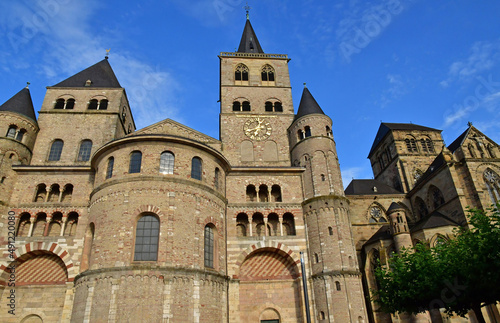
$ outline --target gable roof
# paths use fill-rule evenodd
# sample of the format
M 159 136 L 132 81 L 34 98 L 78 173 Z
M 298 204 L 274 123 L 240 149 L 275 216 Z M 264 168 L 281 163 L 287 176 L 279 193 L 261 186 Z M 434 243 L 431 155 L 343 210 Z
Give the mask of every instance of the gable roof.
M 419 131 L 435 131 L 442 132 L 442 130 L 432 128 L 414 124 L 410 123 L 381 123 L 378 131 L 369 153 L 368 158 L 370 158 L 374 152 L 377 147 L 387 134 L 388 133 L 393 130 L 405 130 L 410 131 L 414 130 Z
M 245 53 L 264 53 L 262 49 L 255 33 L 253 29 L 249 19 L 247 19 L 245 25 L 239 46 L 238 51 L 236 52 Z
M 468 125 L 470 126 L 447 147 L 450 151 L 452 153 L 454 153 L 457 149 L 461 147 L 465 140 L 471 133 L 476 132 L 480 134 L 481 136 L 486 138 L 487 140 L 492 142 L 496 144 L 495 142 L 485 135 L 475 127 L 471 124 Z
M 311 114 L 324 114 L 323 110 L 321 108 L 314 98 L 310 92 L 307 87 L 304 87 L 301 99 L 299 106 L 298 111 L 294 119 L 296 120 L 297 119 L 303 116 Z
M 32 100 L 28 87 L 25 87 L 20 91 L 0 106 L 0 111 L 7 111 L 16 113 L 22 115 L 31 119 L 36 122 L 37 122 Z
M 182 137 L 191 139 L 208 144 L 214 144 L 219 143 L 219 140 L 204 134 L 189 127 L 179 123 L 171 119 L 165 119 L 154 124 L 141 129 L 127 135 L 128 136 L 134 136 L 146 134 L 161 135 L 170 135 Z
M 107 58 L 99 62 L 66 79 L 52 87 L 85 87 L 86 81 L 88 80 L 92 81 L 90 87 L 115 88 L 122 88 L 116 77 L 114 72 L 109 63 Z
M 345 190 L 345 195 L 371 195 L 394 194 L 405 194 L 397 190 L 380 181 L 372 179 L 357 179 L 356 181 L 354 178 Z M 377 191 L 376 192 L 372 189 L 376 187 Z
M 425 217 L 419 220 L 410 230 L 411 232 L 415 232 L 420 230 L 433 228 L 447 226 L 459 226 L 459 224 L 450 218 L 437 211 L 434 211 Z

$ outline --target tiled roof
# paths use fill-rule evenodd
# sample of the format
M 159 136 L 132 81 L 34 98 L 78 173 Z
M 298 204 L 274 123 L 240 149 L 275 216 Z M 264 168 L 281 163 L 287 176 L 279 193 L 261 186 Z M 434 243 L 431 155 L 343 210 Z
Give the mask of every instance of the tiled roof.
M 74 75 L 55 85 L 52 87 L 85 87 L 88 80 L 92 81 L 89 87 L 118 88 L 122 88 L 116 77 L 113 70 L 109 63 L 107 58 L 101 61 Z
M 0 111 L 5 111 L 14 112 L 27 117 L 31 119 L 36 122 L 36 118 L 32 100 L 29 89 L 26 87 L 20 91 L 0 106 Z
M 371 179 L 353 179 L 345 190 L 345 195 L 369 195 L 392 194 L 403 194 L 403 193 L 391 187 L 384 183 L 377 180 Z M 376 192 L 374 191 L 374 187 L 376 188 Z

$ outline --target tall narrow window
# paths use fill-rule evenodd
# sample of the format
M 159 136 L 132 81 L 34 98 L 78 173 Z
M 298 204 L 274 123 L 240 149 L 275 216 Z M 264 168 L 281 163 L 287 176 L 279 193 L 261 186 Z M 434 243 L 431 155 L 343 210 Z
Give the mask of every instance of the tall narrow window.
M 204 263 L 205 267 L 214 268 L 214 228 L 209 225 L 206 225 L 204 231 Z
M 250 102 L 248 101 L 244 101 L 242 104 L 242 111 L 251 111 L 251 109 Z
M 199 180 L 203 179 L 202 178 L 202 162 L 201 158 L 197 157 L 194 157 L 192 160 L 191 174 L 191 178 Z
M 106 110 L 108 106 L 108 100 L 104 99 L 102 99 L 99 104 L 99 105 L 98 109 L 101 110 Z
M 75 100 L 73 99 L 68 99 L 66 103 L 65 109 L 73 109 L 75 104 Z
M 238 64 L 235 70 L 235 84 L 240 85 L 244 84 L 248 84 L 248 78 L 249 70 L 247 66 L 243 64 Z
M 160 173 L 165 174 L 173 174 L 175 157 L 174 157 L 173 153 L 169 152 L 170 151 L 166 151 L 161 154 L 160 159 Z
M 90 140 L 83 140 L 80 146 L 80 148 L 77 161 L 87 161 L 90 159 L 92 147 L 92 141 Z
M 141 170 L 142 154 L 140 151 L 133 151 L 130 157 L 129 172 L 130 173 L 140 173 Z
M 113 173 L 114 161 L 114 157 L 110 157 L 108 160 L 108 162 L 106 172 L 106 176 L 105 178 L 107 179 L 112 177 Z
M 306 126 L 304 130 L 305 130 L 305 137 L 310 137 L 311 135 L 311 128 L 308 126 Z
M 13 126 L 10 126 L 6 135 L 6 137 L 11 138 L 15 138 L 16 136 L 17 127 Z
M 141 217 L 137 223 L 136 234 L 135 246 L 134 253 L 134 261 L 156 261 L 158 252 L 159 228 L 159 219 L 154 215 L 148 214 Z
M 52 144 L 49 154 L 48 160 L 51 161 L 59 161 L 62 152 L 63 146 L 64 144 L 62 140 L 58 139 L 56 139 Z
M 220 172 L 219 168 L 215 168 L 214 181 L 214 185 L 216 190 L 218 190 L 220 187 Z
M 25 133 L 26 133 L 26 130 L 22 129 L 17 133 L 16 138 L 16 140 L 21 141 L 22 141 L 23 138 Z
M 94 99 L 90 100 L 88 107 L 89 110 L 97 110 L 98 106 L 98 101 L 99 100 Z
M 261 79 L 262 79 L 264 85 L 270 84 L 268 83 L 264 83 L 265 82 L 274 82 L 274 71 L 273 67 L 267 64 L 265 65 L 264 65 L 261 71 Z

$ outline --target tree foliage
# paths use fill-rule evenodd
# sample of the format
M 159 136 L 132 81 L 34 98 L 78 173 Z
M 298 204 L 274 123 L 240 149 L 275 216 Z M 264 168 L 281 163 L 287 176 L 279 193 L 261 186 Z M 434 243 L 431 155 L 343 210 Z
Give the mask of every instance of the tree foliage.
M 475 312 L 479 322 L 484 322 L 480 309 L 482 304 L 493 304 L 500 299 L 500 204 L 494 208 L 490 208 L 488 212 L 476 209 L 469 209 L 469 227 L 461 227 L 456 230 L 452 239 L 439 243 L 434 247 L 424 244 L 418 244 L 412 249 L 404 250 L 389 260 L 389 268 L 379 268 L 375 273 L 379 288 L 374 293 L 374 300 L 379 304 L 382 311 L 389 313 L 402 312 L 417 313 L 436 308 L 445 308 L 448 313 L 454 312 L 463 317 L 471 308 Z

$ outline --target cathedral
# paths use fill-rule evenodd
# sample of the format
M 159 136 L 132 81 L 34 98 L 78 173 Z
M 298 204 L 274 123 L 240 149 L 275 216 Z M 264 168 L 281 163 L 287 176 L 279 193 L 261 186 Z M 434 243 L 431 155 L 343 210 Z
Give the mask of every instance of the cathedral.
M 27 86 L 0 105 L 0 236 L 2 257 L 0 264 L 0 322 L 236 322 L 284 323 L 315 322 L 476 322 L 472 313 L 468 318 L 450 317 L 438 310 L 411 317 L 381 313 L 370 296 L 377 287 L 372 273 L 394 253 L 423 240 L 433 245 L 450 238 L 454 228 L 467 225 L 466 206 L 484 209 L 500 200 L 500 151 L 498 145 L 471 124 L 447 147 L 438 129 L 407 123 L 381 123 L 368 156 L 375 179 L 354 179 L 344 191 L 331 121 L 306 86 L 297 109 L 293 106 L 287 54 L 265 54 L 247 17 L 238 50 L 220 53 L 220 138 L 213 138 L 170 119 L 137 130 L 127 96 L 107 58 L 48 88 L 37 117 Z M 486 319 L 493 323 L 500 319 L 497 306 L 483 307 Z

